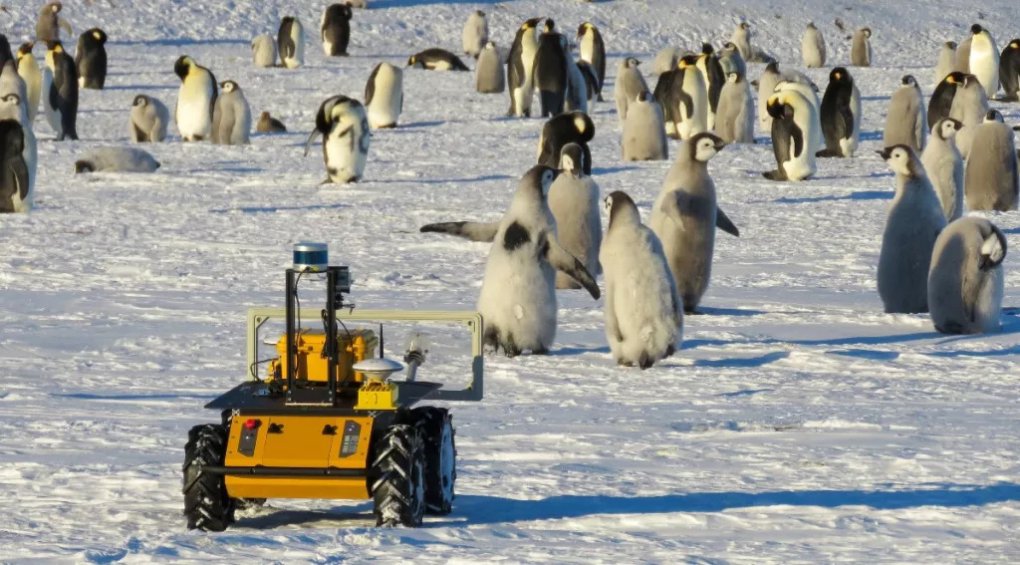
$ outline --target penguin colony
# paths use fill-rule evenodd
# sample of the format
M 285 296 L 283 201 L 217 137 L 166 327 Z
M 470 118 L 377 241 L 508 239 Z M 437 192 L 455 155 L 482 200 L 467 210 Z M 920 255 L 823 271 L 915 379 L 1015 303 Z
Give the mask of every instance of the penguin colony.
M 622 190 L 601 197 L 588 144 L 597 133 L 589 114 L 607 91 L 607 40 L 594 22 L 583 22 L 568 37 L 552 18 L 535 17 L 519 23 L 512 37 L 493 37 L 485 11 L 468 12 L 462 31 L 461 53 L 475 66 L 475 91 L 508 97 L 510 118 L 543 117 L 535 165 L 520 176 L 515 193 L 499 221 L 458 220 L 423 225 L 420 232 L 454 235 L 490 245 L 477 308 L 484 315 L 486 344 L 510 356 L 547 353 L 555 344 L 558 289 L 583 289 L 596 300 L 604 296 L 605 335 L 615 363 L 646 369 L 680 349 L 685 314 L 697 313 L 711 277 L 716 229 L 740 237 L 738 226 L 722 209 L 727 187 L 718 192 L 708 162 L 732 143 L 755 144 L 754 123 L 770 136 L 777 168 L 760 174 L 778 182 L 809 181 L 818 171 L 817 157 L 854 159 L 861 135 L 861 95 L 850 68 L 873 66 L 872 29 L 864 26 L 852 33 L 849 66 L 833 66 L 824 89 L 752 43 L 752 24 L 739 21 L 727 42 L 703 44 L 694 51 L 665 46 L 650 65 L 658 79 L 650 89 L 637 56 L 619 59 L 612 91 L 619 124 L 622 161 L 667 160 L 671 136 L 676 157 L 643 224 L 639 203 Z M 946 41 L 937 55 L 934 91 L 927 103 L 917 77 L 906 75 L 890 98 L 881 154 L 896 180 L 877 265 L 877 291 L 887 313 L 930 313 L 935 329 L 947 333 L 995 332 L 999 325 L 1007 241 L 1002 231 L 986 218 L 965 215 L 969 211 L 1014 211 L 1019 203 L 1018 157 L 1012 129 L 988 101 L 1020 101 L 1020 39 L 1010 40 L 1000 52 L 989 31 L 976 23 L 962 42 Z M 74 57 L 65 51 L 60 32 L 72 33 L 59 1 L 49 1 L 40 8 L 34 39 L 13 51 L 5 35 L 0 40 L 0 212 L 28 212 L 38 163 L 33 122 L 40 106 L 58 141 L 77 138 L 79 88 L 103 90 L 107 77 L 106 32 L 94 27 L 79 35 Z M 182 141 L 234 145 L 251 144 L 252 112 L 241 85 L 232 79 L 218 82 L 212 70 L 183 53 L 171 68 L 180 81 L 174 109 L 150 94 L 137 94 L 129 111 L 130 139 L 138 144 L 166 142 L 171 119 Z M 338 93 L 320 102 L 305 150 L 320 135 L 326 183 L 347 184 L 365 177 L 373 131 L 400 127 L 405 70 L 384 60 L 374 66 L 361 99 Z M 305 31 L 298 17 L 284 16 L 274 37 L 264 32 L 251 40 L 253 66 L 294 69 L 305 65 Z M 357 48 L 354 7 L 367 7 L 363 1 L 327 5 L 321 16 L 319 32 L 324 57 L 344 57 Z M 91 150 L 75 163 L 76 172 L 154 172 L 161 164 L 141 148 L 109 147 Z M 472 70 L 458 55 L 440 47 L 429 47 L 406 58 L 407 72 Z M 808 69 L 831 64 L 821 26 L 808 22 L 802 37 L 799 62 Z M 255 126 L 258 133 L 286 133 L 287 127 L 263 110 Z M 767 65 L 752 81 L 750 62 Z M 45 46 L 45 58 L 35 59 L 36 46 Z M 605 278 L 605 294 L 596 283 L 599 275 Z

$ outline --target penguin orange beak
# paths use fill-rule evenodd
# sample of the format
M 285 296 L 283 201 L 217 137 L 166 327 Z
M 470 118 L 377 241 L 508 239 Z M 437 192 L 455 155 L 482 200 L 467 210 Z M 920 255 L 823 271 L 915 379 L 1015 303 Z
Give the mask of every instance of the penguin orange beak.
M 883 160 L 887 160 L 891 157 L 892 151 L 892 147 L 888 147 L 876 152 L 878 154 L 882 157 Z

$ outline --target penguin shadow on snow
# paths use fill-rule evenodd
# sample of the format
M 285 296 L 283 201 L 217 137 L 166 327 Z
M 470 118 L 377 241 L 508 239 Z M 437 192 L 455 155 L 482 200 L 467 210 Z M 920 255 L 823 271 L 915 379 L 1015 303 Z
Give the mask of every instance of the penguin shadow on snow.
M 799 204 L 849 200 L 854 201 L 877 200 L 891 200 L 894 196 L 893 192 L 886 190 L 863 190 L 859 191 L 855 191 L 849 194 L 837 196 L 830 195 L 822 196 L 794 198 L 792 197 L 782 197 L 772 200 L 772 203 L 781 204 Z
M 692 366 L 699 367 L 726 368 L 758 368 L 787 358 L 791 355 L 789 351 L 775 351 L 752 357 L 736 357 L 720 359 L 695 359 Z
M 239 212 L 245 214 L 268 214 L 282 212 L 305 211 L 338 210 L 349 208 L 351 204 L 336 203 L 334 204 L 308 205 L 302 206 L 244 206 L 229 208 L 217 208 L 209 209 L 209 212 L 215 214 L 226 214 L 234 212 Z

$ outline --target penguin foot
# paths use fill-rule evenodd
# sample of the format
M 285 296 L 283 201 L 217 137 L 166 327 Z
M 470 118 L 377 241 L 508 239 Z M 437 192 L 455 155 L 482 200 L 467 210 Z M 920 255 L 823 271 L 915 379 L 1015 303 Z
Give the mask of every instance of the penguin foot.
M 687 315 L 703 315 L 704 313 L 700 311 L 695 308 L 687 309 L 685 308 L 684 312 L 686 316 Z
M 816 157 L 821 158 L 837 158 L 842 156 L 838 151 L 826 149 L 816 152 Z
M 778 170 L 763 172 L 762 175 L 766 179 L 774 181 L 783 181 L 788 180 L 783 172 Z
M 597 93 L 596 101 L 600 102 L 604 102 L 604 99 L 601 93 L 599 93 L 598 95 Z

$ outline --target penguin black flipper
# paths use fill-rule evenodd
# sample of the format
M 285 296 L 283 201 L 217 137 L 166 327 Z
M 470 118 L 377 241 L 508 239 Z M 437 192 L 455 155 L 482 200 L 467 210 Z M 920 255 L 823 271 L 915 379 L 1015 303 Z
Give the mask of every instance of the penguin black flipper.
M 443 233 L 460 237 L 473 241 L 480 242 L 493 242 L 497 233 L 499 226 L 498 222 L 487 223 L 462 221 L 460 222 L 451 222 L 428 224 L 420 228 L 420 233 Z
M 679 69 L 674 69 L 660 75 L 653 92 L 653 96 L 663 110 L 664 117 L 664 121 L 676 124 L 681 122 L 678 109 L 678 102 L 675 97 L 675 93 L 680 89 L 675 86 Z
M 62 133 L 58 138 L 62 141 L 66 136 L 76 141 L 78 137 L 76 130 L 76 121 L 79 95 L 78 90 L 78 81 L 77 71 L 72 58 L 65 53 L 61 53 L 57 59 L 58 63 L 54 72 L 53 84 L 54 88 L 51 87 L 50 100 L 54 107 L 59 107 Z
M 795 127 L 791 111 L 787 105 L 782 116 L 773 118 L 771 135 L 773 143 L 773 150 L 777 165 L 777 169 L 769 173 L 764 173 L 765 178 L 772 180 L 787 180 L 788 178 L 783 168 L 783 163 L 792 159 L 794 155 L 799 155 L 803 149 L 803 136 L 799 129 Z
M 28 197 L 29 186 L 29 173 L 27 165 L 23 158 L 14 158 L 9 161 L 9 165 L 11 169 L 11 173 L 14 180 L 18 195 L 21 201 L 25 201 Z
M 739 237 L 739 230 L 735 225 L 728 217 L 721 208 L 716 207 L 717 216 L 716 217 L 716 226 L 720 229 L 736 237 Z
M 383 63 L 378 63 L 373 69 L 369 77 L 366 85 L 364 106 L 370 105 L 374 95 L 375 87 L 375 80 L 382 64 Z
M 545 257 L 555 269 L 564 273 L 573 278 L 585 288 L 595 300 L 599 299 L 601 295 L 600 290 L 593 278 L 582 262 L 561 247 L 557 241 L 548 235 L 545 244 Z
M 290 58 L 294 56 L 296 49 L 294 42 L 291 36 L 294 18 L 283 18 L 278 33 L 278 48 L 281 61 L 286 58 Z
M 587 92 L 587 100 L 597 96 L 598 101 L 602 101 L 601 94 L 601 86 L 592 66 L 583 60 L 578 60 L 576 64 L 585 80 Z

